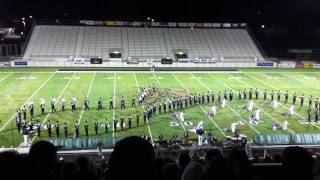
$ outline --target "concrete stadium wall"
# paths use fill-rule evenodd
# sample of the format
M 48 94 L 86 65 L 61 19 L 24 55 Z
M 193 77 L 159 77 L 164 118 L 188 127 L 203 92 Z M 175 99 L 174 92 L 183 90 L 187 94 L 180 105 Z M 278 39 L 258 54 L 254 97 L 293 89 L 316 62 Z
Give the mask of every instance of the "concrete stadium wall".
M 124 62 L 111 62 L 100 64 L 91 64 L 88 62 L 83 63 L 85 64 L 75 64 L 72 62 L 67 62 L 45 61 L 27 61 L 27 63 L 23 65 L 19 65 L 12 61 L 11 64 L 12 67 L 152 67 L 153 65 L 156 67 L 209 67 L 224 67 L 228 68 L 233 67 L 239 68 L 244 67 L 263 67 L 261 66 L 257 66 L 257 63 L 253 62 L 220 62 L 208 64 L 202 63 L 175 63 L 171 64 L 151 63 L 146 63 L 132 64 L 128 64 Z M 273 67 L 276 67 L 276 63 L 273 63 Z

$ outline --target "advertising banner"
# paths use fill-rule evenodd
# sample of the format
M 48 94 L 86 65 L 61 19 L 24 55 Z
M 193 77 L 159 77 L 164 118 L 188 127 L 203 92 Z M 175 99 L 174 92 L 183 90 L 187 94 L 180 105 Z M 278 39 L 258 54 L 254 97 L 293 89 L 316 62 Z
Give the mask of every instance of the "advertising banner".
M 278 67 L 281 68 L 295 68 L 296 64 L 294 63 L 292 64 L 278 64 Z
M 27 66 L 28 65 L 28 61 L 22 60 L 14 60 L 14 65 L 17 66 Z
M 83 58 L 74 58 L 74 59 L 73 63 L 76 64 L 85 64 L 85 59 Z
M 258 62 L 257 65 L 259 67 L 273 67 L 274 63 L 273 65 L 273 62 Z
M 302 63 L 297 63 L 295 66 L 295 68 L 304 68 L 304 64 Z

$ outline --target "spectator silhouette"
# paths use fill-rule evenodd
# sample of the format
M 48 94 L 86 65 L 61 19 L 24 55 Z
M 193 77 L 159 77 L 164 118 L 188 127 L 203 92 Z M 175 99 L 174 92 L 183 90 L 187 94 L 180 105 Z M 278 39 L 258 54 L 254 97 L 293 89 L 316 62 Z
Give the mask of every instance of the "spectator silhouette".
M 6 177 L 9 179 L 19 179 L 23 177 L 19 175 L 21 174 L 19 173 L 17 173 L 17 169 L 19 170 L 22 168 L 21 163 L 22 162 L 21 159 L 22 159 L 18 152 L 14 151 L 6 151 L 0 153 L 0 161 L 1 177 Z
M 183 172 L 185 168 L 191 161 L 190 154 L 187 152 L 182 152 L 179 157 L 179 164 L 181 171 L 182 172 Z
M 35 179 L 44 179 L 48 180 L 55 179 L 54 172 L 55 168 L 57 164 L 57 154 L 55 146 L 49 142 L 45 141 L 39 141 L 37 142 L 31 146 L 29 153 L 30 159 L 35 172 Z
M 136 136 L 132 136 L 122 139 L 121 141 L 117 142 L 111 155 L 109 161 L 109 168 L 107 172 L 110 179 L 113 180 L 148 180 L 153 179 L 152 177 L 154 157 L 154 150 L 151 144 L 146 140 Z
M 181 180 L 200 180 L 202 176 L 203 172 L 203 167 L 200 163 L 196 162 L 192 162 L 188 165 L 187 166 L 183 172 L 181 176 Z
M 97 179 L 95 170 L 94 170 L 92 166 L 93 166 L 91 162 L 90 162 L 88 158 L 84 157 L 80 157 L 76 159 L 76 162 L 79 168 L 79 179 L 77 180 L 95 180 Z
M 244 179 L 249 180 L 253 178 L 251 176 L 252 174 L 251 162 L 249 160 L 245 151 L 239 150 L 232 150 L 229 154 L 227 158 L 231 167 L 233 172 L 235 173 L 236 179 L 240 180 Z
M 203 180 L 231 180 L 235 179 L 235 175 L 231 168 L 230 167 L 228 162 L 227 159 L 221 156 L 219 156 L 215 158 L 210 162 L 209 163 L 205 169 L 203 177 Z
M 64 162 L 62 165 L 61 169 L 60 170 L 59 176 L 59 180 L 78 180 L 80 176 L 79 175 L 79 169 L 75 163 L 73 162 Z
M 172 163 L 167 163 L 163 168 L 161 172 L 161 174 L 162 180 L 179 180 L 180 178 L 180 169 L 176 162 L 170 162 Z
M 284 179 L 288 180 L 295 179 L 312 180 L 313 178 L 313 160 L 311 156 L 304 148 L 298 147 L 288 147 L 283 151 L 282 158 L 282 164 L 284 175 Z
M 212 159 L 218 156 L 221 156 L 222 155 L 220 151 L 221 150 L 215 149 L 211 149 L 213 150 L 208 150 L 210 151 L 206 152 L 205 159 L 207 161 L 209 161 L 214 160 Z

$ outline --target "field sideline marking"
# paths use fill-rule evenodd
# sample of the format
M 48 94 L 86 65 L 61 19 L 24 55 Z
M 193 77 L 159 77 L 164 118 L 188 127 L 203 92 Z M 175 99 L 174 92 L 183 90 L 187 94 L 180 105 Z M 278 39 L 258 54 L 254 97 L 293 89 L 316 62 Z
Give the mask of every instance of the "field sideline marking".
M 94 73 L 93 78 L 92 76 L 91 82 L 89 87 L 85 98 L 89 98 L 89 97 L 93 83 L 94 79 L 95 79 L 96 73 Z M 83 116 L 84 110 L 85 108 L 83 104 L 83 106 L 78 122 L 76 123 L 80 126 L 81 121 Z
M 76 73 L 74 73 L 71 78 L 68 82 L 64 87 L 60 94 L 59 95 L 54 105 L 55 105 L 57 104 L 59 100 L 62 96 L 64 93 L 66 89 L 70 84 L 72 80 Z M 43 125 L 44 127 L 47 120 L 52 113 L 53 112 L 48 112 L 48 113 L 45 118 L 40 125 L 39 129 L 40 128 L 43 127 Z M 31 142 L 33 142 L 37 136 L 38 135 L 34 135 L 34 137 L 33 137 Z
M 153 144 L 153 138 L 149 124 L 149 119 L 147 119 L 147 122 L 146 120 L 148 129 L 150 135 L 152 144 Z M 140 86 L 137 79 L 136 73 L 134 71 L 134 75 L 136 83 L 136 84 L 138 87 L 138 93 L 140 93 L 139 88 Z M 145 112 L 145 108 L 143 104 L 142 103 L 142 108 Z
M 35 91 L 34 92 L 27 100 L 24 104 L 23 102 L 23 105 L 20 106 L 20 108 L 24 107 L 22 106 L 28 103 L 40 90 L 41 89 L 48 83 L 48 81 L 57 73 L 53 72 L 55 73 L 51 73 L 53 74 L 49 76 L 47 80 L 43 83 L 42 83 L 40 87 Z M 12 116 L 5 124 L 0 130 L 0 132 L 4 130 L 3 129 L 13 120 L 16 115 L 16 111 Z
M 266 85 L 277 90 L 281 90 L 279 89 L 274 86 L 259 79 L 253 76 L 249 75 L 248 76 L 256 80 L 261 82 Z M 307 119 L 296 112 L 293 113 L 295 114 L 304 120 L 305 120 Z M 314 124 L 310 124 L 312 125 L 319 129 L 320 129 L 320 127 Z M 280 104 L 281 106 L 287 108 L 289 108 L 281 103 Z M 290 86 L 292 87 L 291 84 Z
M 115 145 L 115 131 L 114 127 L 115 127 L 113 119 L 115 119 L 116 111 L 115 112 L 116 105 L 115 107 L 116 101 L 116 73 L 114 73 L 114 75 L 113 80 L 114 78 L 113 87 L 113 116 L 112 120 L 113 124 L 113 131 L 112 135 L 113 139 L 113 145 Z M 117 127 L 117 124 L 116 125 Z
M 161 88 L 162 90 L 163 88 L 163 87 L 160 82 L 156 75 L 155 74 L 154 72 L 153 75 L 155 78 L 158 84 Z M 184 126 L 180 119 L 178 117 L 179 122 L 184 130 L 185 132 L 186 130 Z M 169 101 L 169 98 L 166 99 Z
M 226 106 L 235 114 L 242 119 L 245 123 L 249 125 L 250 129 L 251 127 L 253 131 L 254 130 L 257 134 L 260 134 L 260 132 L 249 123 L 238 113 L 231 107 L 228 105 Z M 200 84 L 206 88 L 208 88 L 206 89 L 212 91 L 210 87 L 209 87 L 200 80 L 197 78 L 196 78 L 199 83 L 200 81 Z M 190 73 L 192 77 L 196 77 L 191 73 Z
M 15 73 L 12 72 L 10 73 L 6 76 L 0 79 L 0 83 L 1 82 L 9 77 Z
M 212 121 L 212 122 L 219 130 L 224 137 L 226 137 L 225 133 L 222 131 L 222 130 L 210 116 L 207 117 Z M 175 74 L 172 73 L 172 75 L 180 85 L 182 87 L 190 94 L 190 92 L 181 82 L 175 75 Z M 201 110 L 205 113 L 206 113 L 204 109 L 201 105 L 197 106 L 200 107 Z
M 280 121 L 277 120 L 271 115 L 267 112 L 266 112 L 261 108 L 260 108 L 256 105 L 258 108 L 260 110 L 264 113 L 269 117 L 275 121 L 281 124 Z M 248 87 L 252 88 L 252 86 L 251 86 L 247 83 L 240 79 L 239 80 L 240 82 Z M 296 133 L 288 128 L 288 131 L 292 133 L 293 134 L 294 134 Z M 233 77 L 236 77 L 232 75 L 230 75 Z

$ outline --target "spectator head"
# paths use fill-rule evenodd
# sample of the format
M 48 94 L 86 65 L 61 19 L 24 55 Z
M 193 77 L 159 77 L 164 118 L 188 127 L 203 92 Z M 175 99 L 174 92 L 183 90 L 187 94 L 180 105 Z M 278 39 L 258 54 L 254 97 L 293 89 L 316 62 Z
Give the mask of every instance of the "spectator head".
M 154 158 L 154 150 L 151 144 L 146 140 L 136 136 L 132 136 L 122 139 L 121 141 L 117 142 L 111 155 L 109 161 L 109 168 L 108 175 L 111 180 L 119 180 L 119 179 L 123 180 L 127 179 L 134 180 L 148 180 L 152 179 L 153 166 Z
M 184 170 L 187 165 L 191 162 L 190 154 L 187 152 L 182 152 L 179 157 L 179 164 L 182 171 Z
M 19 175 L 21 173 L 16 173 L 16 170 L 19 169 L 19 171 L 22 167 L 21 164 L 21 158 L 17 151 L 5 151 L 0 153 L 0 162 L 1 176 L 4 177 L 15 179 L 19 179 L 20 178 Z
M 54 145 L 47 141 L 39 141 L 37 142 L 31 146 L 29 153 L 30 159 L 34 166 L 37 168 L 38 172 L 41 172 L 37 175 L 42 175 L 46 176 L 50 174 L 53 171 L 57 164 L 57 154 L 56 149 Z
M 179 166 L 176 163 L 172 162 L 171 163 L 167 163 L 166 166 L 165 164 L 161 172 L 162 180 L 179 180 L 180 178 L 180 170 Z
M 251 164 L 249 160 L 245 151 L 239 150 L 233 150 L 229 153 L 228 158 L 228 159 L 230 166 L 235 174 L 237 179 L 250 179 L 251 177 L 252 172 L 251 171 Z
M 221 156 L 221 151 L 217 149 L 211 149 L 213 150 L 208 150 L 210 151 L 206 152 L 205 159 L 208 161 L 210 161 L 214 158 L 218 156 Z
M 197 162 L 191 162 L 185 169 L 182 174 L 181 179 L 182 180 L 200 180 L 202 176 L 203 172 L 203 168 L 201 164 Z
M 231 169 L 227 160 L 227 159 L 221 156 L 218 156 L 208 163 L 207 167 L 205 169 L 203 177 L 204 180 L 210 180 L 214 179 L 221 180 L 226 180 L 235 179 L 234 173 L 232 169 Z
M 304 148 L 295 146 L 297 147 L 289 147 L 284 150 L 282 156 L 282 161 L 285 179 L 300 179 L 309 180 L 313 179 L 313 160 L 311 156 Z

